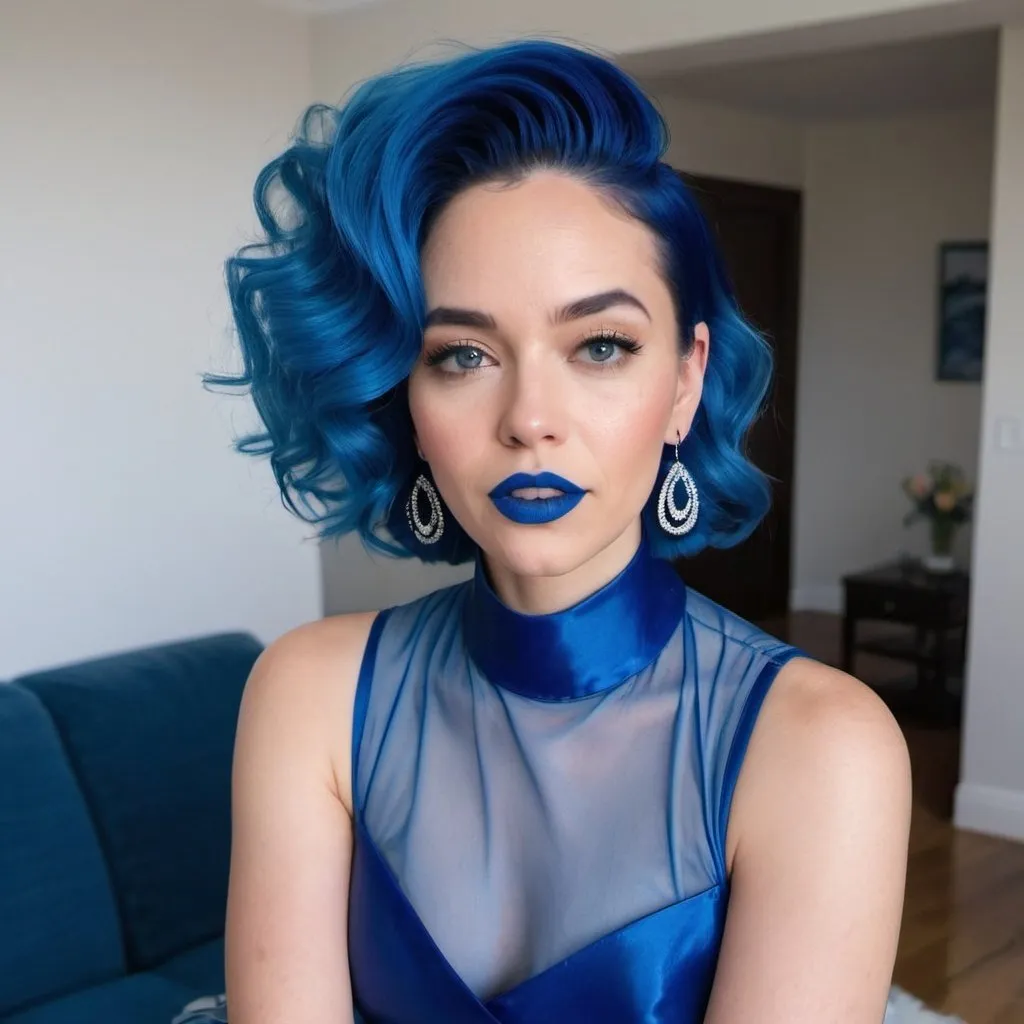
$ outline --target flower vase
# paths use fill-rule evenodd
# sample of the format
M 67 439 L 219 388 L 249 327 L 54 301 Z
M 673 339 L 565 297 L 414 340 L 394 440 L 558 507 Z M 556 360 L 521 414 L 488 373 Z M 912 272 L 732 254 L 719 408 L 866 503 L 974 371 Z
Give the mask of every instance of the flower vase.
M 943 517 L 935 517 L 930 520 L 931 534 L 931 552 L 923 560 L 924 567 L 931 572 L 941 573 L 954 571 L 955 565 L 952 551 L 956 525 L 951 519 Z

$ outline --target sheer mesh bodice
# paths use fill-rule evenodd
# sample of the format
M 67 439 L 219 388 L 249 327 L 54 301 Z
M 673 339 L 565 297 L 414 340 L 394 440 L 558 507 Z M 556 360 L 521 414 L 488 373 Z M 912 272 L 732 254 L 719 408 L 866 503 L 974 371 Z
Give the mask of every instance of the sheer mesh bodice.
M 683 586 L 673 569 L 641 547 L 628 567 L 602 590 L 568 611 L 533 617 L 515 613 L 496 598 L 479 563 L 473 580 L 380 614 L 374 626 L 358 688 L 354 754 L 355 806 L 363 841 L 370 842 L 451 970 L 480 1001 L 498 997 L 626 926 L 717 888 L 726 891 L 724 849 L 730 802 L 744 752 L 764 695 L 780 666 L 796 652 Z
M 621 575 L 580 604 L 551 616 L 522 616 L 500 603 L 479 563 L 473 580 L 379 614 L 370 633 L 357 690 L 353 736 L 355 841 L 349 901 L 349 960 L 357 1024 L 701 1024 L 710 994 L 729 902 L 724 842 L 733 792 L 756 717 L 779 668 L 797 652 L 683 586 L 673 569 L 641 548 Z M 200 1002 L 178 1024 L 216 1024 L 226 1013 Z

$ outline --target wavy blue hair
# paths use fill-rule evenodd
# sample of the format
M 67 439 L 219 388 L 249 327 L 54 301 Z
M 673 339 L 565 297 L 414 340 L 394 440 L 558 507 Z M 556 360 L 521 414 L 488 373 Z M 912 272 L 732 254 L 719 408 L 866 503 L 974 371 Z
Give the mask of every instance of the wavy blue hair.
M 425 309 L 419 254 L 434 221 L 453 196 L 477 182 L 517 180 L 539 168 L 564 170 L 603 192 L 654 233 L 666 282 L 674 296 L 684 354 L 698 322 L 707 321 L 712 341 L 700 407 L 680 452 L 702 495 L 697 527 L 683 539 L 667 536 L 657 524 L 655 489 L 642 514 L 656 554 L 669 558 L 746 539 L 769 508 L 767 479 L 744 457 L 745 436 L 765 398 L 771 374 L 771 350 L 740 313 L 715 243 L 694 199 L 678 173 L 661 160 L 669 141 L 665 122 L 636 83 L 603 56 L 551 41 L 519 41 L 433 63 L 408 65 L 362 83 L 340 108 L 317 104 L 306 110 L 287 150 L 263 168 L 255 183 L 254 202 L 264 236 L 226 261 L 227 283 L 242 350 L 243 370 L 238 376 L 208 375 L 209 382 L 249 389 L 265 429 L 237 442 L 244 452 L 268 455 L 286 505 L 326 537 L 356 530 L 370 549 L 434 561 L 462 562 L 474 556 L 476 545 L 449 514 L 443 539 L 430 547 L 417 542 L 406 523 L 405 505 L 418 473 L 426 471 L 415 450 L 405 384 L 421 348 Z M 664 448 L 662 474 L 670 467 L 674 449 Z

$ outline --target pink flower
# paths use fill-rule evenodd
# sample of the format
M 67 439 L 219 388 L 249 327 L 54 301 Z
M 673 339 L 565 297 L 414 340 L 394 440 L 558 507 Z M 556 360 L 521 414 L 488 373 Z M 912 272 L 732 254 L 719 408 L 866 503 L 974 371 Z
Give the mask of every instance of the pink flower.
M 920 473 L 911 478 L 908 485 L 911 494 L 918 499 L 923 498 L 931 492 L 931 481 L 927 475 Z
M 941 512 L 947 513 L 952 511 L 955 508 L 957 499 L 955 494 L 949 491 L 939 491 L 934 498 L 934 502 L 937 509 Z

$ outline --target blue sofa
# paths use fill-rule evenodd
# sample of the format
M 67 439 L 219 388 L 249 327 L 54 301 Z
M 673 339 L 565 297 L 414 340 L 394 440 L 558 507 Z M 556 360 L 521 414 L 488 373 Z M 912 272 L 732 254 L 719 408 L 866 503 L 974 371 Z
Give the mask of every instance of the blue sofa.
M 244 683 L 261 647 L 251 635 L 227 634 L 141 650 L 38 673 L 0 685 L 0 1024 L 168 1024 L 189 1000 L 224 990 L 223 933 L 230 846 L 230 770 L 237 715 Z

